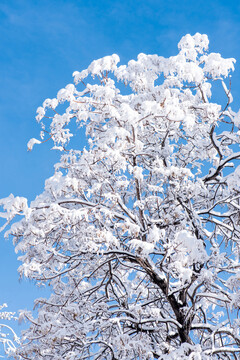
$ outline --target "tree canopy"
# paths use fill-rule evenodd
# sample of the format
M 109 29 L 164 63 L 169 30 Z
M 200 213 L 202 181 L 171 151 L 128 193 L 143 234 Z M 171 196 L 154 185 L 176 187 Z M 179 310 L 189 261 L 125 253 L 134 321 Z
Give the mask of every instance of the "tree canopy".
M 29 151 L 36 144 L 53 140 L 53 148 L 59 150 L 61 155 L 53 176 L 45 181 L 45 190 L 29 206 L 25 198 L 10 196 L 0 201 L 5 210 L 3 215 L 9 224 L 17 214 L 24 216 L 12 224 L 6 235 L 13 236 L 22 264 L 19 268 L 20 275 L 33 280 L 39 285 L 50 285 L 51 294 L 48 299 L 42 298 L 35 300 L 38 311 L 35 319 L 31 312 L 22 311 L 21 315 L 30 321 L 29 329 L 24 332 L 19 353 L 24 359 L 113 360 L 149 359 L 233 360 L 238 358 L 240 351 L 239 317 L 240 293 L 239 247 L 240 243 L 240 168 L 237 163 L 240 158 L 240 112 L 236 112 L 229 106 L 232 102 L 230 72 L 234 70 L 234 59 L 223 59 L 219 53 L 208 53 L 208 36 L 197 33 L 193 36 L 185 35 L 178 44 L 179 53 L 169 58 L 153 55 L 139 54 L 137 60 L 130 60 L 127 65 L 119 65 L 118 54 L 93 61 L 87 69 L 73 74 L 74 82 L 59 91 L 56 98 L 46 100 L 37 110 L 37 120 L 41 126 L 41 140 L 31 139 L 28 144 Z M 80 146 L 84 135 L 85 147 Z

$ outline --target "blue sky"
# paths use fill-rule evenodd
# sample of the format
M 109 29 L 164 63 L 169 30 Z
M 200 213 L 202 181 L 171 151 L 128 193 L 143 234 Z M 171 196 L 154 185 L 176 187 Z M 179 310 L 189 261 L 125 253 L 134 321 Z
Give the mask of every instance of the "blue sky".
M 177 53 L 177 44 L 181 37 L 187 33 L 194 34 L 198 32 L 208 34 L 210 41 L 210 51 L 219 52 L 225 57 L 234 57 L 238 60 L 232 82 L 235 106 L 240 107 L 240 2 L 236 1 L 216 0 L 210 1 L 174 0 L 116 0 L 22 0 L 0 0 L 0 165 L 0 197 L 6 197 L 11 193 L 32 199 L 42 191 L 45 179 L 53 174 L 53 166 L 59 155 L 51 150 L 49 145 L 36 146 L 31 153 L 27 152 L 26 144 L 31 137 L 37 138 L 40 130 L 35 120 L 35 111 L 45 98 L 54 97 L 60 88 L 71 82 L 73 71 L 84 69 L 94 59 L 114 53 L 118 53 L 123 64 L 141 52 L 156 53 L 166 57 Z M 10 311 L 25 308 L 31 309 L 34 298 L 41 294 L 30 282 L 23 281 L 19 284 L 17 270 L 18 264 L 11 241 L 6 242 L 0 233 L 0 303 L 8 302 Z

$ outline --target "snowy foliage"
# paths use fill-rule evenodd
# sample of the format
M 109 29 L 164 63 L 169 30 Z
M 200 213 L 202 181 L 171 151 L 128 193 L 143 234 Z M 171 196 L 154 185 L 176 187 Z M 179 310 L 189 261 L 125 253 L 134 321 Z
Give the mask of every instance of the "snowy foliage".
M 20 352 L 24 359 L 49 360 L 69 359 L 112 360 L 150 359 L 169 360 L 230 360 L 239 358 L 240 350 L 239 318 L 240 284 L 239 258 L 240 250 L 240 151 L 240 115 L 231 109 L 231 82 L 225 79 L 234 68 L 235 59 L 223 59 L 220 54 L 208 53 L 208 37 L 197 33 L 193 36 L 187 35 L 180 40 L 178 55 L 166 58 L 155 55 L 140 54 L 136 60 L 129 61 L 128 65 L 118 65 L 119 57 L 114 55 L 93 61 L 87 69 L 73 74 L 75 81 L 59 91 L 55 99 L 47 99 L 37 111 L 37 120 L 41 126 L 41 140 L 32 139 L 28 144 L 29 149 L 40 142 L 53 141 L 53 148 L 61 150 L 61 157 L 55 168 L 55 174 L 46 181 L 44 192 L 28 206 L 25 199 L 12 197 L 2 200 L 6 221 L 11 221 L 15 215 L 23 215 L 22 220 L 13 223 L 7 234 L 13 236 L 22 264 L 19 269 L 19 274 L 35 281 L 40 285 L 50 285 L 51 297 L 35 300 L 38 311 L 36 319 L 29 311 L 20 314 L 31 322 L 23 337 Z M 75 134 L 74 122 L 86 132 L 86 145 L 84 149 L 72 148 L 71 141 L 74 134 L 74 145 L 82 129 Z M 211 101 L 212 83 L 218 84 L 224 100 L 222 105 Z

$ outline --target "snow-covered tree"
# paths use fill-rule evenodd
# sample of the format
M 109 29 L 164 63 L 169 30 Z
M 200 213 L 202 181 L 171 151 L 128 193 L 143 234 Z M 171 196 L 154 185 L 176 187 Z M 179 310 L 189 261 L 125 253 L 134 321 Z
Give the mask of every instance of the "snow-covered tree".
M 240 112 L 234 112 L 230 106 L 232 99 L 229 72 L 234 70 L 234 59 L 223 59 L 219 53 L 208 53 L 208 37 L 198 33 L 193 36 L 187 35 L 180 40 L 178 55 L 166 58 L 155 55 L 140 54 L 136 60 L 129 61 L 128 65 L 118 65 L 119 57 L 114 55 L 93 61 L 87 69 L 73 74 L 74 82 L 58 92 L 57 98 L 47 99 L 37 111 L 37 120 L 41 125 L 41 140 L 31 139 L 28 144 L 29 151 L 36 144 L 50 140 L 61 153 L 54 175 L 46 181 L 44 191 L 29 206 L 26 199 L 12 196 L 1 200 L 7 224 L 17 215 L 23 215 L 22 220 L 13 223 L 7 234 L 13 237 L 22 262 L 19 273 L 41 285 L 49 285 L 51 293 L 48 299 L 42 298 L 36 300 L 37 316 L 25 311 L 21 315 L 29 320 L 30 326 L 23 336 L 20 352 L 24 359 L 112 360 L 151 359 L 168 360 L 183 359 L 196 360 L 239 359 L 240 350 L 239 317 L 240 295 L 240 167 L 237 162 L 240 158 Z M 81 149 L 82 139 L 85 133 L 85 147 Z M 216 102 L 217 97 L 221 99 L 221 105 Z

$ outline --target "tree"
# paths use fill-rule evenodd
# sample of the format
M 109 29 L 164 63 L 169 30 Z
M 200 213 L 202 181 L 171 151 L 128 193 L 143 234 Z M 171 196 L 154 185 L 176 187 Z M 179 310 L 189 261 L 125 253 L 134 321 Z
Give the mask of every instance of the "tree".
M 37 120 L 41 125 L 41 140 L 31 139 L 28 144 L 29 151 L 36 144 L 49 140 L 61 153 L 60 162 L 55 165 L 55 174 L 45 182 L 45 190 L 28 207 L 26 199 L 11 196 L 1 201 L 6 211 L 5 217 L 9 223 L 17 215 L 23 215 L 22 221 L 14 222 L 7 234 L 13 237 L 22 262 L 19 273 L 41 285 L 50 285 L 51 297 L 37 299 L 38 314 L 36 318 L 29 312 L 21 312 L 30 322 L 30 327 L 23 335 L 20 353 L 24 359 L 81 359 L 102 360 L 159 359 L 163 360 L 184 359 L 198 360 L 237 359 L 240 353 L 239 314 L 240 294 L 239 249 L 240 241 L 240 167 L 236 165 L 240 157 L 240 114 L 231 109 L 231 82 L 223 81 L 234 68 L 235 59 L 223 59 L 219 53 L 208 53 L 208 37 L 197 33 L 193 36 L 187 35 L 179 42 L 179 54 L 170 58 L 141 54 L 126 65 L 118 66 L 119 57 L 114 55 L 93 61 L 87 69 L 73 74 L 75 85 L 71 84 L 58 92 L 56 99 L 47 99 L 37 111 Z M 83 137 L 84 129 L 86 136 L 85 148 L 81 149 L 71 146 L 73 131 Z M 210 101 L 212 88 L 220 98 L 226 97 L 222 105 Z M 221 84 L 222 94 L 218 88 L 216 84 Z

